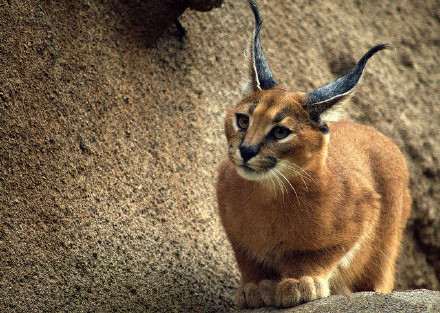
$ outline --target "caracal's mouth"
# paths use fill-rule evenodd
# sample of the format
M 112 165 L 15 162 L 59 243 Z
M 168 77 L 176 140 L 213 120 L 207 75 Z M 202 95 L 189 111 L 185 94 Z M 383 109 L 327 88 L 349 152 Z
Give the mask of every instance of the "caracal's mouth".
M 275 168 L 278 162 L 275 158 L 269 157 L 254 159 L 248 161 L 244 161 L 243 159 L 237 151 L 229 155 L 231 161 L 234 165 L 238 174 L 245 179 L 250 180 L 256 181 L 260 181 L 265 179 L 269 177 L 271 170 Z
M 244 171 L 250 173 L 257 173 L 259 172 L 255 169 L 245 164 L 241 164 L 243 165 L 238 165 L 238 167 L 239 167 Z
M 265 177 L 264 172 L 260 172 L 248 166 L 248 165 L 243 164 L 241 165 L 236 165 L 236 169 L 238 174 L 242 177 L 248 180 L 252 180 L 256 181 L 261 180 Z

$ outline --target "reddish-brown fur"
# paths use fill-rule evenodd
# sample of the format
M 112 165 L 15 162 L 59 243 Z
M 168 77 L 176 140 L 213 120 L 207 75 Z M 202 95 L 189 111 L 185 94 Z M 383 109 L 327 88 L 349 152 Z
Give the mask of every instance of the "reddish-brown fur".
M 403 155 L 390 139 L 371 127 L 348 122 L 338 122 L 329 125 L 329 135 L 324 135 L 302 107 L 306 96 L 301 93 L 290 93 L 278 87 L 273 89 L 255 92 L 247 96 L 227 115 L 225 129 L 229 147 L 229 155 L 220 163 L 217 193 L 220 217 L 232 246 L 242 277 L 242 283 L 237 293 L 237 300 L 240 307 L 278 306 L 287 307 L 329 295 L 368 290 L 391 292 L 393 285 L 394 266 L 403 230 L 410 212 L 411 200 L 408 190 L 408 173 Z M 281 143 L 269 141 L 261 149 L 253 164 L 258 171 L 264 172 L 266 164 L 259 157 L 268 156 L 288 161 L 291 166 L 280 169 L 285 178 L 279 176 L 285 188 L 273 177 L 255 181 L 246 179 L 237 173 L 237 165 L 240 161 L 236 151 L 241 143 L 256 144 L 265 140 L 265 130 L 280 110 L 290 113 L 279 124 L 291 128 L 295 135 L 290 141 Z M 252 104 L 255 108 L 251 115 L 252 122 L 246 132 L 236 130 L 233 125 L 236 113 L 248 112 Z

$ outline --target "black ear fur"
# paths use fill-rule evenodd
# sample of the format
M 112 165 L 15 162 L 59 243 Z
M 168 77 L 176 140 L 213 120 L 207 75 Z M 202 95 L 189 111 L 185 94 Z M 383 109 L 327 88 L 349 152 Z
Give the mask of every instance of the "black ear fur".
M 389 46 L 385 44 L 381 44 L 375 46 L 366 53 L 360 60 L 355 68 L 351 72 L 320 88 L 314 91 L 307 93 L 307 102 L 303 106 L 309 113 L 312 120 L 321 125 L 325 125 L 325 121 L 321 121 L 321 115 L 326 111 L 342 100 L 348 97 L 353 91 L 360 80 L 365 66 L 369 58 L 379 51 L 388 48 Z

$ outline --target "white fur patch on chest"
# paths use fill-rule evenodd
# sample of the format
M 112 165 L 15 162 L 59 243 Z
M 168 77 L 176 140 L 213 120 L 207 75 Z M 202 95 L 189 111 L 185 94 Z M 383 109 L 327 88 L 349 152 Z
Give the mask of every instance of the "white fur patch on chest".
M 356 242 L 350 250 L 345 255 L 339 262 L 339 266 L 345 269 L 348 268 L 353 260 L 353 259 L 358 251 L 360 250 L 361 246 L 360 242 Z

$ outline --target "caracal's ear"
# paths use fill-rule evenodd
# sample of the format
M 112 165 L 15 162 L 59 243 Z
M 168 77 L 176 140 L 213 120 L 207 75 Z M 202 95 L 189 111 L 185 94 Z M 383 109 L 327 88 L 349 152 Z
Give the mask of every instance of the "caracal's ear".
M 350 96 L 361 79 L 364 68 L 369 58 L 377 52 L 384 49 L 388 48 L 389 46 L 385 44 L 380 44 L 369 50 L 360 60 L 355 68 L 351 72 L 320 88 L 314 91 L 307 93 L 307 98 L 306 103 L 302 105 L 309 113 L 311 119 L 320 125 L 324 131 L 327 130 L 326 123 L 331 121 L 331 114 L 338 106 L 334 106 Z
M 252 40 L 245 57 L 246 76 L 243 91 L 245 95 L 255 91 L 271 89 L 277 85 L 270 70 L 262 50 L 260 42 L 260 31 L 262 22 L 257 5 L 254 0 L 248 0 L 251 9 L 252 9 L 255 19 L 255 28 Z

